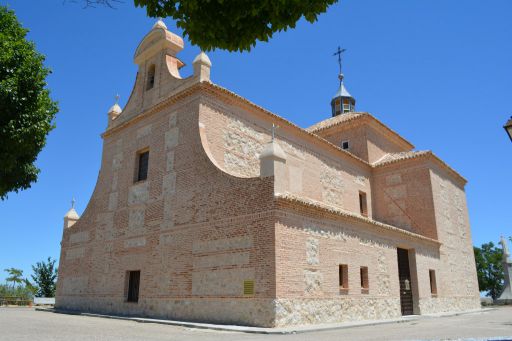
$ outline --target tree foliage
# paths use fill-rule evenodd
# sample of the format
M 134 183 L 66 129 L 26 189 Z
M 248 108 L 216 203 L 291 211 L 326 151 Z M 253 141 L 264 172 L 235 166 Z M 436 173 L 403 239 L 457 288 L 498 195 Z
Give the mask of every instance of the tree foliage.
M 483 244 L 481 247 L 474 247 L 474 251 L 477 271 L 478 280 L 480 291 L 486 291 L 488 296 L 493 298 L 494 300 L 498 298 L 502 291 L 504 286 L 504 275 L 502 261 L 503 252 L 501 248 L 497 247 L 491 242 Z
M 33 290 L 30 287 L 22 285 L 13 288 L 13 287 L 8 285 L 2 284 L 0 284 L 0 298 L 18 298 L 26 302 L 22 302 L 26 305 L 27 301 L 32 301 L 34 294 Z
M 6 278 L 6 282 L 12 282 L 12 287 L 13 289 L 16 285 L 17 286 L 23 282 L 23 271 L 12 267 L 4 270 L 4 271 L 8 273 L 8 277 Z
M 45 57 L 36 51 L 34 44 L 26 39 L 27 30 L 21 26 L 12 10 L 0 5 L 0 166 L 0 198 L 5 199 L 8 192 L 29 188 L 31 184 L 37 180 L 39 170 L 34 164 L 37 156 L 44 146 L 46 141 L 46 136 L 53 127 L 53 119 L 58 110 L 56 102 L 52 101 L 46 88 L 46 77 L 51 71 L 43 65 Z
M 36 295 L 39 289 L 38 288 L 38 287 L 33 284 L 29 281 L 30 280 L 26 278 L 23 280 L 24 286 L 26 291 L 30 293 L 32 297 Z
M 56 260 L 52 260 L 49 256 L 47 262 L 37 262 L 35 266 L 33 264 L 32 268 L 34 273 L 32 276 L 33 281 L 36 283 L 38 289 L 37 294 L 40 297 L 55 297 L 56 286 L 57 272 L 55 265 Z
M 233 51 L 239 51 L 250 50 L 258 41 L 268 41 L 274 33 L 296 27 L 297 22 L 303 17 L 310 23 L 315 22 L 319 14 L 324 13 L 330 5 L 334 4 L 338 0 L 194 0 L 180 1 L 174 0 L 134 0 L 135 5 L 146 9 L 147 15 L 151 17 L 171 17 L 189 38 L 192 43 L 207 51 L 217 48 Z M 115 5 L 116 0 L 84 0 L 86 6 L 103 5 L 110 7 Z

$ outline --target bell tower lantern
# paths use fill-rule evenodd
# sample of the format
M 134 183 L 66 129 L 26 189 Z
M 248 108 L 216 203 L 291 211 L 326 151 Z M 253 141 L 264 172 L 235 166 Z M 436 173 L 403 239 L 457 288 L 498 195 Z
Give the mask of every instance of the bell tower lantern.
M 348 112 L 355 112 L 355 100 L 350 94 L 345 87 L 343 82 L 344 76 L 342 72 L 341 61 L 341 54 L 346 50 L 339 47 L 338 48 L 337 52 L 333 55 L 338 56 L 339 70 L 339 89 L 333 97 L 331 101 L 332 116 L 334 117 Z

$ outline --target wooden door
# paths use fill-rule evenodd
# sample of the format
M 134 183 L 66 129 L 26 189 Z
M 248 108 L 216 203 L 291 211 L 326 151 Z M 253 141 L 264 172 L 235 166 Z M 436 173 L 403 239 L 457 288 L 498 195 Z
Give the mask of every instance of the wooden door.
M 397 253 L 399 276 L 400 291 L 400 295 L 401 311 L 402 315 L 413 315 L 413 303 L 412 286 L 410 273 L 409 260 L 409 254 L 408 250 L 398 248 Z

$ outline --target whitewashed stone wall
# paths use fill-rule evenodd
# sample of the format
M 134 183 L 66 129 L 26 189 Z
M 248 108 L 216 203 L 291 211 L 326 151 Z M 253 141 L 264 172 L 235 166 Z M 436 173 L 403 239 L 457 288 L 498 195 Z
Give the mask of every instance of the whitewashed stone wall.
M 107 314 L 116 314 L 142 316 L 148 313 L 157 318 L 191 321 L 210 321 L 214 323 L 274 327 L 275 307 L 275 301 L 271 299 L 245 299 L 233 298 L 229 300 L 209 298 L 208 300 L 200 299 L 170 299 L 166 298 L 150 299 L 140 298 L 137 305 L 124 302 L 124 297 L 92 297 L 62 296 L 60 300 L 67 303 L 64 307 L 61 303 L 61 309 L 88 311 Z
M 419 306 L 421 314 L 429 314 L 447 312 L 460 312 L 481 309 L 480 300 L 473 297 L 432 297 L 430 298 L 424 298 L 420 299 Z
M 268 141 L 268 136 L 257 131 L 252 127 L 250 127 L 247 123 L 237 119 L 231 119 L 222 133 L 224 144 L 224 166 L 227 171 L 234 174 L 247 177 L 254 177 L 259 176 L 259 156 L 263 149 L 264 144 Z
M 322 185 L 322 196 L 325 203 L 333 205 L 339 207 L 343 207 L 343 201 L 345 192 L 344 175 L 343 173 L 326 165 L 322 165 L 320 177 L 320 181 Z
M 300 144 L 295 138 L 286 134 L 277 127 L 276 134 L 276 139 L 287 155 L 286 168 L 286 192 L 313 199 L 354 212 L 359 213 L 358 191 L 361 190 L 367 193 L 369 215 L 371 216 L 371 193 L 369 175 L 369 169 L 365 169 L 364 165 L 342 159 L 338 156 L 328 155 L 304 143 Z M 226 172 L 239 177 L 257 177 L 260 173 L 260 163 L 259 156 L 265 145 L 271 141 L 271 122 L 253 121 L 249 119 L 250 115 L 240 111 L 204 106 L 200 118 L 206 132 L 207 143 L 212 151 L 215 163 Z
M 177 126 L 178 120 L 178 114 L 177 111 L 170 113 L 168 123 L 168 130 L 165 134 L 165 147 L 164 151 L 165 159 L 165 172 L 162 185 L 163 191 L 163 213 L 162 228 L 169 228 L 174 226 L 173 211 L 173 206 L 176 190 L 176 173 L 174 165 L 175 165 L 175 148 L 179 142 L 179 127 Z
M 446 303 L 452 302 L 453 308 L 448 305 L 444 309 L 456 310 L 458 304 L 456 298 L 463 302 L 474 301 L 468 305 L 473 306 L 478 299 L 479 293 L 476 278 L 476 269 L 469 231 L 469 225 L 465 195 L 462 189 L 440 173 L 431 171 L 436 211 L 436 220 L 439 238 L 442 243 L 440 254 L 443 265 L 440 269 L 440 273 L 437 277 L 439 297 L 452 297 L 452 300 L 445 300 Z M 425 304 L 423 305 L 433 307 L 433 304 Z M 440 309 L 442 304 L 437 305 Z
M 309 324 L 334 323 L 359 320 L 389 319 L 400 317 L 400 302 L 399 298 L 361 298 L 318 299 L 278 299 L 275 301 L 276 317 L 276 327 L 285 326 Z
M 255 272 L 254 268 L 249 266 L 250 258 L 250 249 L 253 245 L 253 237 L 249 234 L 244 236 L 209 240 L 205 241 L 198 240 L 194 240 L 192 244 L 193 258 L 192 263 L 194 271 L 192 275 L 192 292 L 194 295 L 209 296 L 238 296 L 243 295 L 243 282 L 246 280 L 255 280 Z

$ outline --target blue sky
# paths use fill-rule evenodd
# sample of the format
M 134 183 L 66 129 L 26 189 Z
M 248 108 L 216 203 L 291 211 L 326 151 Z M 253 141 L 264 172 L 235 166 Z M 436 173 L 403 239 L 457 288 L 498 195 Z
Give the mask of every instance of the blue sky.
M 467 194 L 474 245 L 498 239 L 500 234 L 512 235 L 512 144 L 501 127 L 512 113 L 511 89 L 512 31 L 512 1 L 380 0 L 345 0 L 333 6 L 313 24 L 301 21 L 295 29 L 278 34 L 268 43 L 260 43 L 249 53 L 210 52 L 213 81 L 304 127 L 330 116 L 329 100 L 337 89 L 337 62 L 332 55 L 338 45 L 347 49 L 344 58 L 346 87 L 357 100 L 357 110 L 370 112 L 413 143 L 418 150 L 430 149 L 468 179 Z M 0 250 L 0 270 L 10 267 L 22 268 L 28 276 L 31 265 L 48 257 L 59 258 L 64 213 L 70 208 L 71 197 L 76 197 L 79 215 L 83 212 L 95 185 L 101 158 L 101 133 L 106 128 L 108 108 L 113 104 L 116 92 L 121 96 L 120 104 L 125 105 L 137 72 L 132 53 L 155 21 L 127 0 L 114 10 L 103 8 L 83 9 L 81 5 L 59 0 L 32 1 L 9 0 L 0 2 L 13 8 L 22 24 L 30 30 L 29 37 L 47 58 L 46 63 L 54 72 L 48 79 L 53 99 L 59 100 L 60 110 L 56 120 L 57 128 L 51 132 L 37 163 L 41 170 L 39 181 L 29 189 L 0 202 L 0 228 L 2 235 Z M 187 64 L 182 73 L 186 76 L 192 73 L 191 62 L 200 49 L 187 43 L 179 57 Z M 165 23 L 172 31 L 180 33 L 171 19 Z M 6 277 L 1 271 L 0 282 Z

